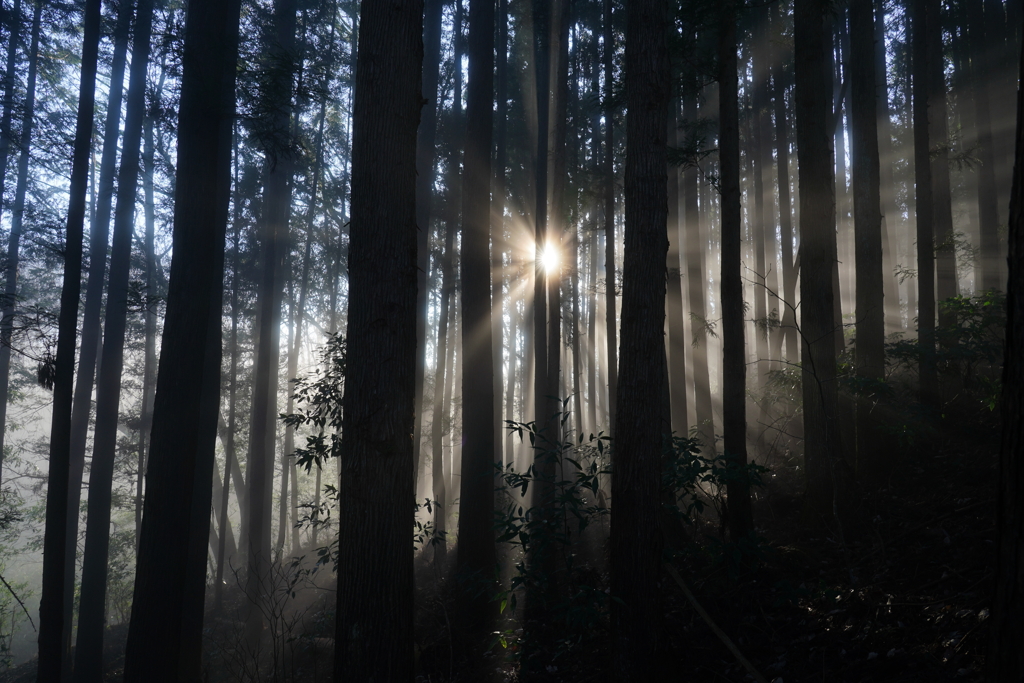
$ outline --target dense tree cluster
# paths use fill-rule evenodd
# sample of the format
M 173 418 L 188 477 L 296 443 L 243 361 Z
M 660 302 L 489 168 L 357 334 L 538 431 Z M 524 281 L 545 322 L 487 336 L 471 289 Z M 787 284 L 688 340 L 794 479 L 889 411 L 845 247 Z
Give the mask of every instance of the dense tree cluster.
M 670 579 L 752 677 L 765 680 L 699 603 L 681 576 L 707 562 L 746 590 L 765 577 L 776 499 L 792 497 L 800 534 L 829 540 L 848 558 L 875 543 L 873 496 L 887 494 L 926 434 L 933 445 L 966 420 L 1002 434 L 986 677 L 1020 681 L 1024 527 L 1021 451 L 1023 98 L 1018 94 L 1024 9 L 1020 0 L 361 0 L 5 0 L 0 7 L 0 269 L 0 674 L 89 683 L 110 679 L 112 648 L 123 648 L 124 681 L 275 680 L 584 680 L 588 656 L 610 681 L 654 681 L 679 670 L 666 589 Z

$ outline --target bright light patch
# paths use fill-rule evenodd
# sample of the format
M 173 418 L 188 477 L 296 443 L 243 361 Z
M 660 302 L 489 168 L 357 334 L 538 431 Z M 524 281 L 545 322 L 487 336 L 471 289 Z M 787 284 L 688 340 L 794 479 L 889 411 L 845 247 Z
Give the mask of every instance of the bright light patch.
M 551 273 L 557 271 L 559 264 L 559 255 L 557 250 L 552 244 L 547 244 L 543 249 L 540 256 L 541 265 L 545 272 Z

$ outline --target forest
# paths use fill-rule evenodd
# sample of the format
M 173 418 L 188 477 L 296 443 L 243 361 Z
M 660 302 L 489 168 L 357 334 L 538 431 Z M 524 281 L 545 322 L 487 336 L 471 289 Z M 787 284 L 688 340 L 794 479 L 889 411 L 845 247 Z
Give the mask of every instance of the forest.
M 1021 0 L 0 0 L 0 683 L 436 683 L 1024 681 L 1024 114 Z

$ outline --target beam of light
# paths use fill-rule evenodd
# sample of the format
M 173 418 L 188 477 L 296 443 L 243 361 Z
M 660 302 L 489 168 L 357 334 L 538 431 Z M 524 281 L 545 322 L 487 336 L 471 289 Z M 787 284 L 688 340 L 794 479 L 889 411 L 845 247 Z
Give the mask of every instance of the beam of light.
M 557 273 L 560 263 L 559 253 L 555 246 L 549 243 L 544 246 L 539 255 L 540 265 L 546 273 Z

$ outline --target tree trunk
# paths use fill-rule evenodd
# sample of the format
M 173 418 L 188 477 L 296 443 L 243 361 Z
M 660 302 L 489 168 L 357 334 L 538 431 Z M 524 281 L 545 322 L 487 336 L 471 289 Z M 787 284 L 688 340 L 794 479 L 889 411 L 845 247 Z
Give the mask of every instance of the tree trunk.
M 72 401 L 81 278 L 83 238 L 91 143 L 93 128 L 101 8 L 99 0 L 87 0 L 85 8 L 79 96 L 69 192 L 69 203 L 65 242 L 63 280 L 58 321 L 58 338 L 54 374 L 50 448 L 48 469 L 41 598 L 39 612 L 39 652 L 37 678 L 38 683 L 59 683 L 65 658 L 69 656 L 69 644 L 65 639 L 64 621 L 68 502 Z M 37 52 L 42 0 L 37 0 L 33 24 L 32 54 Z
M 789 160 L 789 119 L 785 100 L 786 82 L 785 69 L 778 51 L 777 43 L 773 42 L 772 77 L 777 172 L 778 176 L 780 231 L 782 267 L 782 292 L 781 331 L 785 341 L 785 358 L 792 363 L 802 354 L 798 342 L 798 332 L 795 308 L 796 304 L 797 272 L 794 256 Z M 771 14 L 774 30 L 781 31 L 781 22 L 778 5 L 772 5 Z
M 721 187 L 721 293 L 723 360 L 723 448 L 728 465 L 737 474 L 727 483 L 728 509 L 726 519 L 732 540 L 737 542 L 753 529 L 748 481 L 745 470 L 747 463 L 746 440 L 746 359 L 744 334 L 745 314 L 741 268 L 742 222 L 740 187 L 740 165 L 736 7 L 731 0 L 722 9 L 718 31 L 719 85 L 719 147 Z
M 427 317 L 429 310 L 427 275 L 429 270 L 430 248 L 429 242 L 434 185 L 436 174 L 437 95 L 439 78 L 443 4 L 442 0 L 424 0 L 423 36 L 424 52 L 422 75 L 422 89 L 424 100 L 417 139 L 416 214 L 418 230 L 417 251 L 418 276 L 417 283 L 417 338 L 421 346 L 417 359 L 416 378 L 416 395 L 417 405 L 414 438 L 415 461 L 417 470 L 421 461 L 423 422 L 425 408 L 424 381 L 427 349 L 426 340 Z
M 415 186 L 416 134 L 421 104 L 421 82 L 423 2 L 416 0 L 399 4 L 375 0 L 363 0 L 353 120 L 353 181 L 349 273 L 348 369 L 345 395 L 339 518 L 346 521 L 341 525 L 334 680 L 410 680 L 413 675 L 413 555 L 408 533 L 413 522 L 413 424 L 416 342 L 416 241 Z
M 832 138 L 831 71 L 826 58 L 831 42 L 831 31 L 827 28 L 825 0 L 796 0 L 794 5 L 795 27 L 796 109 L 799 184 L 800 256 L 800 334 L 802 338 L 802 379 L 804 412 L 806 492 L 805 505 L 807 519 L 815 523 L 829 519 L 838 508 L 843 488 L 836 374 L 835 340 L 833 279 L 836 260 L 834 166 L 830 142 Z
M 1013 174 L 1010 208 L 1006 335 L 1001 406 L 1003 424 L 997 509 L 998 554 L 995 568 L 993 606 L 987 662 L 987 679 L 991 681 L 1014 681 L 1024 679 L 1024 650 L 1019 646 L 1024 639 L 1024 622 L 1019 617 L 1024 607 L 1024 565 L 1022 551 L 1024 547 L 1024 467 L 1020 457 L 1024 444 L 1024 295 L 1024 190 L 1024 90 L 1019 90 L 1017 100 L 1016 145 L 1016 161 Z M 1021 58 L 1021 73 L 1024 73 L 1024 57 Z
M 852 0 L 849 10 L 851 48 L 849 73 L 851 94 L 850 100 L 856 272 L 856 364 L 858 376 L 868 380 L 882 380 L 884 376 L 885 309 L 883 296 L 882 221 L 880 198 L 880 171 L 875 93 L 876 83 L 873 37 L 873 0 Z M 871 415 L 874 402 L 870 391 L 857 398 L 857 471 L 870 472 L 876 463 L 870 461 L 879 452 L 877 418 Z
M 607 354 L 606 368 L 608 383 L 608 400 L 609 432 L 613 432 L 617 423 L 616 415 L 618 372 L 616 332 L 615 275 L 615 185 L 614 162 L 614 110 L 612 106 L 614 74 L 613 0 L 604 0 L 604 104 L 605 126 L 603 183 L 604 187 L 605 279 L 606 298 L 605 307 Z
M 958 287 L 955 256 L 955 240 L 951 207 L 951 196 L 948 155 L 949 143 L 944 59 L 939 0 L 926 0 L 924 31 L 927 51 L 923 68 L 927 70 L 924 75 L 927 82 L 928 92 L 927 98 L 929 141 L 933 202 L 933 233 L 935 244 L 936 293 L 939 303 L 958 295 Z M 939 327 L 945 329 L 955 325 L 955 316 L 940 304 L 937 316 Z
M 139 537 L 141 532 L 142 512 L 146 459 L 152 421 L 153 398 L 155 394 L 157 299 L 157 270 L 160 266 L 155 254 L 155 196 L 153 180 L 155 164 L 154 159 L 152 121 L 148 116 L 145 121 L 143 161 L 144 165 L 143 183 L 145 196 L 145 231 L 144 240 L 147 302 L 144 317 L 144 359 L 142 399 L 139 434 L 138 464 L 135 505 L 136 527 L 135 550 L 137 555 Z M 225 479 L 230 470 L 226 466 Z
M 9 27 L 7 50 L 5 65 L 3 87 L 3 110 L 0 116 L 0 216 L 2 216 L 4 194 L 6 186 L 6 176 L 10 153 L 11 129 L 14 107 L 17 54 L 17 50 L 21 37 L 22 27 L 21 0 L 15 0 L 8 16 Z M 29 55 L 30 61 L 37 52 L 33 52 Z
M 914 159 L 916 198 L 916 222 L 918 306 L 918 338 L 920 349 L 920 389 L 922 403 L 934 407 L 938 401 L 938 381 L 935 357 L 935 293 L 935 275 L 934 226 L 935 208 L 932 173 L 933 167 L 930 161 L 932 142 L 929 122 L 930 118 L 929 55 L 926 26 L 929 0 L 912 0 L 911 10 L 912 46 L 913 112 Z
M 887 54 L 885 39 L 885 0 L 874 0 L 875 8 L 874 37 L 874 51 L 876 86 L 876 109 L 880 168 L 880 198 L 882 217 L 883 274 L 886 332 L 890 333 L 903 331 L 903 326 L 898 285 L 895 269 L 897 254 L 897 227 L 900 215 L 895 202 L 895 184 L 892 161 L 892 138 L 889 105 L 888 83 L 886 66 Z
M 93 455 L 90 469 L 88 510 L 75 660 L 75 683 L 99 683 L 104 675 L 102 659 L 112 493 L 128 304 L 131 252 L 145 107 L 146 79 L 152 30 L 153 0 L 139 0 L 133 43 L 134 49 L 130 75 L 114 223 L 103 342 L 97 379 L 96 418 Z
M 262 607 L 264 598 L 271 590 L 271 494 L 276 446 L 277 380 L 280 350 L 280 321 L 283 293 L 282 266 L 289 251 L 289 223 L 291 204 L 291 183 L 294 162 L 291 147 L 292 82 L 295 66 L 296 0 L 276 0 L 274 7 L 274 36 L 267 48 L 273 56 L 273 65 L 267 77 L 270 82 L 264 95 L 273 99 L 269 116 L 273 136 L 265 149 L 266 163 L 264 215 L 262 219 L 261 266 L 258 296 L 258 340 L 254 373 L 249 463 L 249 513 L 246 594 L 250 603 L 246 629 L 248 642 L 253 645 L 258 641 L 264 618 Z
M 494 367 L 492 363 L 490 257 L 489 253 L 491 172 L 494 31 L 495 11 L 493 2 L 472 2 L 469 16 L 469 65 L 462 201 L 462 232 L 461 273 L 463 322 L 461 326 L 464 371 L 462 376 L 463 420 L 462 457 L 462 478 L 457 569 L 461 589 L 458 594 L 460 610 L 469 639 L 475 643 L 489 635 L 496 613 L 488 586 L 493 579 L 496 562 L 493 522 L 494 510 Z M 471 658 L 480 648 L 472 647 L 467 653 Z
M 200 678 L 198 666 L 201 642 L 195 614 L 201 619 L 205 584 L 213 450 L 217 423 L 216 396 L 220 381 L 220 321 L 224 263 L 224 243 L 230 187 L 232 129 L 240 5 L 238 0 L 190 1 L 186 16 L 175 194 L 174 244 L 155 401 L 144 513 L 131 618 L 126 649 L 124 679 L 126 683 L 176 683 Z M 181 429 L 182 424 L 195 425 L 195 429 Z
M 668 372 L 670 401 L 671 431 L 682 437 L 687 434 L 687 383 L 685 355 L 686 344 L 683 314 L 682 273 L 680 256 L 683 231 L 679 215 L 680 195 L 680 171 L 676 165 L 668 164 L 667 169 L 667 225 L 668 245 L 666 267 L 667 272 L 666 315 L 668 326 Z M 679 102 L 673 97 L 667 110 L 667 144 L 674 146 L 678 144 L 678 126 L 677 117 Z
M 667 218 L 667 153 L 665 115 L 670 99 L 670 68 L 667 44 L 667 3 L 663 0 L 641 0 L 631 4 L 627 19 L 626 48 L 627 144 L 625 187 L 626 230 L 624 247 L 621 370 L 618 387 L 612 496 L 616 511 L 612 520 L 610 545 L 613 681 L 649 681 L 657 677 L 656 657 L 659 649 L 660 619 L 657 584 L 660 571 L 662 538 L 659 527 L 662 437 L 659 388 L 664 382 L 665 265 L 668 251 Z
M 715 451 L 715 432 L 708 363 L 708 337 L 705 326 L 706 313 L 705 296 L 706 277 L 702 262 L 702 253 L 707 247 L 707 241 L 701 237 L 700 213 L 698 204 L 699 182 L 699 169 L 693 164 L 684 169 L 683 175 L 686 247 L 686 271 L 692 333 L 692 366 L 694 409 L 698 434 L 706 452 Z M 685 101 L 685 116 L 688 121 L 695 121 L 697 117 L 696 106 L 696 93 Z

